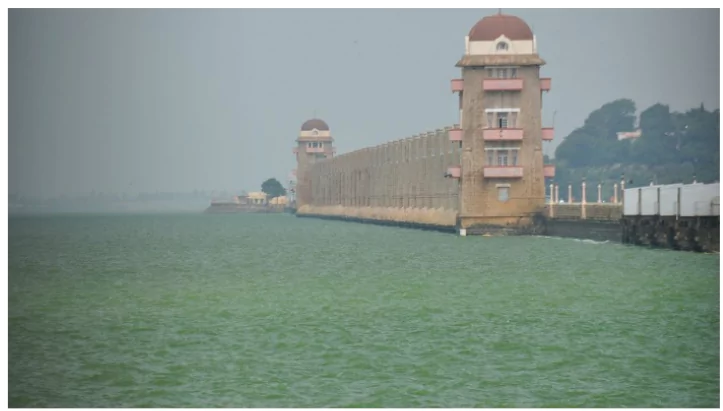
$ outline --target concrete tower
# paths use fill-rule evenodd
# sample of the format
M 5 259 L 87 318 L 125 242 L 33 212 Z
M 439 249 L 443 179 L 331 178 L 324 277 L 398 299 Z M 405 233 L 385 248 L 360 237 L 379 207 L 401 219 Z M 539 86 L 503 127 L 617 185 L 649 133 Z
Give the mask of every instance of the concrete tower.
M 545 176 L 554 177 L 554 168 L 543 166 L 542 140 L 553 140 L 552 128 L 544 128 L 541 119 L 542 91 L 550 91 L 551 79 L 540 78 L 540 69 L 545 63 L 537 53 L 536 39 L 528 25 L 521 18 L 501 13 L 485 17 L 473 26 L 465 40 L 465 54 L 456 66 L 461 68 L 463 78 L 452 80 L 452 92 L 459 92 L 460 128 L 450 132 L 450 139 L 462 142 L 460 171 L 456 173 L 460 179 L 459 228 L 467 229 L 524 231 L 532 222 L 532 215 L 545 205 Z
M 311 199 L 311 180 L 309 175 L 310 165 L 317 162 L 334 156 L 336 150 L 333 146 L 333 141 L 328 124 L 321 119 L 311 119 L 303 123 L 297 139 L 297 146 L 293 149 L 297 159 L 297 167 L 296 174 L 297 178 L 296 193 L 297 207 L 310 203 Z

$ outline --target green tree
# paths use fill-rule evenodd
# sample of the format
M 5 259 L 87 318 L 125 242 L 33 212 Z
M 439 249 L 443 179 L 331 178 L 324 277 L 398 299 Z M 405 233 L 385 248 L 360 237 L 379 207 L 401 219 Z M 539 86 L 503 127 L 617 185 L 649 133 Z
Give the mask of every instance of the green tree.
M 263 182 L 261 186 L 262 191 L 267 194 L 268 198 L 270 199 L 286 195 L 286 190 L 276 178 L 270 178 Z
M 617 141 L 617 133 L 623 131 L 633 131 L 636 119 L 635 114 L 636 109 L 634 101 L 627 99 L 619 99 L 604 105 L 591 113 L 585 121 L 583 127 L 574 130 L 558 147 L 555 154 L 555 158 L 572 167 L 599 166 L 610 164 L 624 163 L 628 160 L 630 141 Z
M 657 184 L 690 183 L 695 179 L 700 182 L 708 183 L 718 181 L 720 171 L 720 110 L 706 111 L 702 105 L 683 113 L 671 112 L 667 105 L 655 104 L 640 113 L 639 127 L 642 135 L 634 140 L 617 140 L 617 132 L 635 130 L 635 103 L 626 99 L 620 99 L 604 105 L 589 115 L 582 126 L 571 132 L 558 147 L 555 153 L 556 176 L 553 180 L 562 187 L 572 185 L 574 197 L 579 199 L 583 177 L 591 188 L 587 192 L 588 201 L 596 201 L 596 184 L 602 184 L 603 199 L 612 196 L 612 188 L 624 174 L 630 188 L 648 184 L 652 181 Z
M 640 116 L 640 127 L 642 134 L 632 146 L 631 151 L 631 161 L 638 163 L 651 165 L 676 162 L 676 157 L 677 151 L 676 144 L 677 138 L 673 118 L 667 105 L 655 104 L 642 112 Z

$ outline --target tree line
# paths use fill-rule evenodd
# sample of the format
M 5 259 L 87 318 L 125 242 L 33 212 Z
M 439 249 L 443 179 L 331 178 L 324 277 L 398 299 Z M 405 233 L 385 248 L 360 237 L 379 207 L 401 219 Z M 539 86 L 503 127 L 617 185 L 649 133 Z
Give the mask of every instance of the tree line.
M 720 142 L 720 122 L 719 109 L 709 111 L 702 105 L 684 112 L 671 112 L 668 105 L 656 104 L 642 111 L 638 122 L 635 103 L 629 99 L 619 99 L 604 105 L 590 114 L 582 126 L 571 132 L 557 148 L 553 162 L 556 166 L 556 176 L 553 181 L 559 184 L 566 197 L 568 183 L 573 185 L 573 197 L 579 199 L 581 190 L 580 184 L 584 178 L 588 184 L 587 201 L 597 201 L 597 183 L 603 183 L 603 198 L 608 199 L 612 196 L 613 184 L 620 181 L 623 173 L 628 187 L 656 184 L 690 183 L 694 180 L 705 183 L 715 182 L 719 180 Z M 618 132 L 631 132 L 640 129 L 641 134 L 639 138 L 618 140 Z

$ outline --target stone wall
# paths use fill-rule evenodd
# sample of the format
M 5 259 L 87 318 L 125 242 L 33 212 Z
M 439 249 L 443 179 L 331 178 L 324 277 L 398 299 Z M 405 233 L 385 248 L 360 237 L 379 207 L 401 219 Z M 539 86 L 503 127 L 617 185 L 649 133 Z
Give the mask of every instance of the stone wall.
M 622 216 L 622 204 L 604 203 L 588 203 L 584 204 L 578 203 L 570 204 L 547 204 L 545 207 L 545 216 L 551 219 L 562 220 L 585 220 L 608 221 L 613 221 L 617 222 L 621 220 Z
M 695 217 L 627 216 L 622 221 L 622 242 L 628 244 L 667 248 L 677 250 L 718 253 L 720 249 L 719 245 L 720 229 L 720 221 L 719 216 Z
M 340 155 L 311 165 L 300 171 L 306 175 L 300 177 L 308 181 L 307 192 L 298 198 L 305 200 L 298 205 L 297 215 L 338 216 L 360 219 L 455 226 L 459 202 L 459 184 L 457 179 L 446 178 L 447 168 L 459 164 L 460 144 L 449 140 L 449 131 L 452 127 L 447 128 Z
M 584 220 L 575 220 L 547 219 L 545 223 L 545 227 L 544 231 L 547 236 L 568 238 L 585 239 L 599 241 L 622 242 L 622 224 L 618 221 Z

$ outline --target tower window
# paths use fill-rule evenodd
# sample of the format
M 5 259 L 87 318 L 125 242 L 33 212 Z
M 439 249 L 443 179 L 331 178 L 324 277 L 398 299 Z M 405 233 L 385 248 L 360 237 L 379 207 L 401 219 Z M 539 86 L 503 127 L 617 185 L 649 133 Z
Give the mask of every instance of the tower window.
M 507 51 L 508 49 L 508 44 L 505 42 L 499 42 L 496 47 L 497 51 Z
M 501 202 L 506 202 L 509 198 L 509 188 L 507 187 L 498 187 L 498 200 Z
M 508 126 L 508 113 L 500 112 L 501 113 L 497 113 L 497 124 L 498 128 L 507 128 Z
M 517 121 L 518 113 L 514 111 L 508 112 L 487 112 L 487 128 L 513 128 L 517 127 Z
M 506 150 L 502 150 L 497 152 L 498 158 L 498 166 L 507 166 L 508 164 L 508 151 Z
M 504 78 L 502 79 L 511 78 L 517 78 L 517 67 L 497 67 L 495 68 L 487 68 L 487 76 L 490 78 Z

